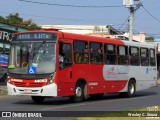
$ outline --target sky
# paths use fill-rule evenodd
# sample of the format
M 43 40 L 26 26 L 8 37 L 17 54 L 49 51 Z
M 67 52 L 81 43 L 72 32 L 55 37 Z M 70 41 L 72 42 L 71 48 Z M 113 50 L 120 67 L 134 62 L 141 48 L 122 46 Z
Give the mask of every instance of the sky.
M 1 0 L 0 7 L 0 16 L 7 17 L 10 13 L 14 14 L 15 13 L 19 13 L 20 17 L 21 17 L 25 20 L 32 19 L 36 24 L 41 25 L 62 25 L 108 25 L 110 24 L 117 29 L 123 30 L 127 30 L 128 21 L 129 13 L 130 15 L 129 9 L 124 7 L 123 4 L 123 0 L 27 0 L 30 1 L 44 3 L 48 3 L 51 5 L 45 4 L 40 4 L 28 2 L 26 2 L 19 0 Z M 143 7 L 141 7 L 135 12 L 134 25 L 133 29 L 134 33 L 144 32 L 149 36 L 159 37 L 160 39 L 160 11 L 159 13 L 160 0 L 141 0 Z M 72 7 L 74 6 L 102 6 L 100 7 Z M 62 6 L 64 5 L 73 5 L 71 6 Z M 57 4 L 59 5 L 54 5 Z M 104 6 L 106 7 L 101 7 Z

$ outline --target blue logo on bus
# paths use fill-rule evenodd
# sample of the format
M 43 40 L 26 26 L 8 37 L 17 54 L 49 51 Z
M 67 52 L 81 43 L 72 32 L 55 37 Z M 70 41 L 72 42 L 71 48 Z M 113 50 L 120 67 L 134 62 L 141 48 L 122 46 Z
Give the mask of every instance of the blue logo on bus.
M 146 74 L 150 73 L 149 72 L 149 69 L 147 67 L 146 69 Z
M 28 73 L 31 74 L 36 74 L 36 67 L 32 66 L 30 66 L 28 70 Z

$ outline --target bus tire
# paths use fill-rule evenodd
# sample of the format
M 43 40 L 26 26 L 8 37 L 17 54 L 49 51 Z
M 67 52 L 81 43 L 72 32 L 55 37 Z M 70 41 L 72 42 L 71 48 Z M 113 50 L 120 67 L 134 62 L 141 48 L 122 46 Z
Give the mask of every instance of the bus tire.
M 129 97 L 129 98 L 134 96 L 136 91 L 136 89 L 135 82 L 132 80 L 130 80 L 128 84 L 128 91 L 126 92 L 121 92 L 119 93 L 120 97 Z
M 84 85 L 80 82 L 78 82 L 75 87 L 75 91 L 74 96 L 72 96 L 70 97 L 71 101 L 76 103 L 81 102 L 83 101 L 84 97 Z
M 31 96 L 32 100 L 36 103 L 40 104 L 44 102 L 45 98 L 46 97 L 38 96 Z
M 133 97 L 135 95 L 136 89 L 135 82 L 132 80 L 130 80 L 128 84 L 128 88 L 127 97 Z

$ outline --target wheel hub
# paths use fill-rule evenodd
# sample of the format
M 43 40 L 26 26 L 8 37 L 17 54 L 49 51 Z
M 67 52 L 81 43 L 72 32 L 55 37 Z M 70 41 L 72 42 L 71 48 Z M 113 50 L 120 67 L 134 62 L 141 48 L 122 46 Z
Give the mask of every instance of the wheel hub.
M 130 93 L 133 94 L 135 90 L 134 89 L 134 85 L 132 83 L 130 86 Z
M 79 87 L 77 87 L 76 90 L 76 96 L 79 97 L 82 95 L 82 89 Z

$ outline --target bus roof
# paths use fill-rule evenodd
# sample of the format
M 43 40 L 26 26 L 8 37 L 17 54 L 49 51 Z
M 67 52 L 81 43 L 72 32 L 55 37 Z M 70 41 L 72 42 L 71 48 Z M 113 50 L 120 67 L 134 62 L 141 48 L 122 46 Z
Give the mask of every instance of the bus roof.
M 111 44 L 124 44 L 123 41 L 117 39 L 111 38 L 100 37 L 88 35 L 84 35 L 71 33 L 70 33 L 63 32 L 59 33 L 58 37 L 59 35 L 59 39 L 68 39 L 79 40 L 83 40 L 95 42 L 103 42 L 106 43 L 104 42 Z
M 143 47 L 146 48 L 144 47 L 149 48 L 154 48 L 156 47 L 152 44 L 144 43 L 129 41 L 123 41 L 125 45 L 130 46 L 139 47 Z
M 68 39 L 79 40 L 83 40 L 95 42 L 102 42 L 111 44 L 124 45 L 131 46 L 140 47 L 155 48 L 155 46 L 151 44 L 143 43 L 141 43 L 133 41 L 128 41 L 112 38 L 108 38 L 96 36 L 86 35 L 72 33 L 62 32 L 58 30 L 60 29 L 42 29 L 40 30 L 32 30 L 23 32 L 13 33 L 16 34 L 26 33 L 33 32 L 47 32 L 54 33 L 58 34 L 58 39 Z

